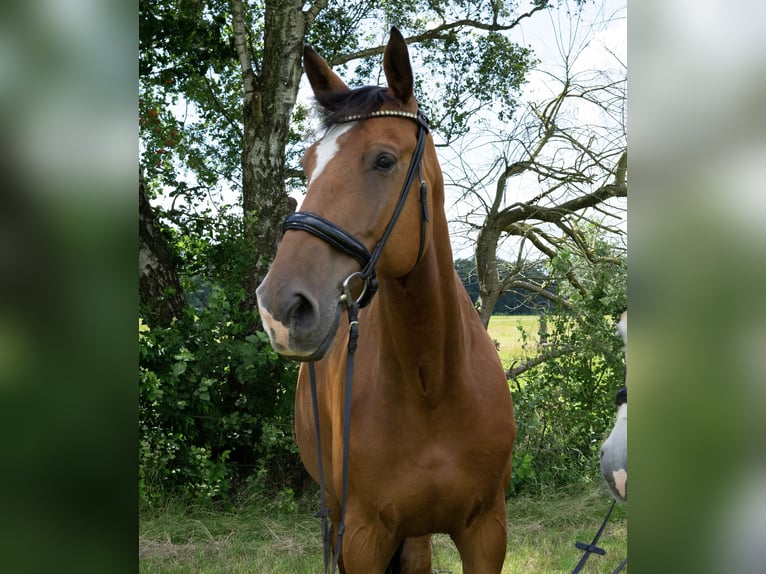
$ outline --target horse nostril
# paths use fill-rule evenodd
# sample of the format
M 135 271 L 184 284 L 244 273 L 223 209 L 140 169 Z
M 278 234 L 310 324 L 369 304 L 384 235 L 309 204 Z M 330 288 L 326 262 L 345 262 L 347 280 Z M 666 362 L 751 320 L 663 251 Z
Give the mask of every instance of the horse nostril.
M 302 294 L 298 293 L 292 298 L 287 315 L 289 318 L 291 328 L 296 331 L 303 332 L 312 330 L 317 325 L 318 314 L 316 306 L 313 302 Z

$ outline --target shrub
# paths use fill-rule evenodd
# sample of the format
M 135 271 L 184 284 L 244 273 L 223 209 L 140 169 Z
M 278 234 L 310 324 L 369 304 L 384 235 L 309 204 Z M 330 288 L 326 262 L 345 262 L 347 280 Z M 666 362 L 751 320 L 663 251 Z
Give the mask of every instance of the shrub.
M 563 353 L 524 372 L 511 381 L 518 432 L 514 454 L 514 474 L 510 492 L 537 491 L 545 487 L 560 487 L 584 481 L 598 480 L 600 446 L 614 423 L 616 412 L 614 397 L 622 382 L 624 371 L 623 343 L 616 333 L 616 322 L 627 307 L 626 293 L 627 271 L 625 257 L 613 257 L 609 246 L 602 243 L 596 246 L 603 258 L 598 261 L 585 261 L 577 255 L 563 251 L 550 267 L 553 277 L 576 273 L 582 290 L 571 289 L 564 281 L 559 282 L 559 294 L 571 304 L 566 308 L 560 307 L 546 312 L 548 330 L 547 349 L 558 349 Z M 527 333 L 522 333 L 523 344 L 535 355 L 538 350 L 530 348 L 536 344 Z
M 293 403 L 297 366 L 274 353 L 262 331 L 247 334 L 245 326 L 254 324 L 255 315 L 240 310 L 244 292 L 229 295 L 221 288 L 212 286 L 207 294 L 207 305 L 201 309 L 187 308 L 185 315 L 168 328 L 140 328 L 139 333 L 139 493 L 143 504 L 151 504 L 169 495 L 209 499 L 220 498 L 261 468 L 270 473 L 273 459 L 283 461 L 283 472 L 302 472 L 292 435 Z

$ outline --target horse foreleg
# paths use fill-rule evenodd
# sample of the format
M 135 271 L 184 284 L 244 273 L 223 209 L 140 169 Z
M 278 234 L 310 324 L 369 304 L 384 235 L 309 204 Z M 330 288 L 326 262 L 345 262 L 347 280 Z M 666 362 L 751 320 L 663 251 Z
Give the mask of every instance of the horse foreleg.
M 397 548 L 398 542 L 383 526 L 375 522 L 358 522 L 350 512 L 346 522 L 346 530 L 342 545 L 340 564 L 342 574 L 360 574 L 383 573 Z
M 501 572 L 505 556 L 507 541 L 507 532 L 505 508 L 503 503 L 500 508 L 491 510 L 477 517 L 474 522 L 458 532 L 450 534 L 460 553 L 464 574 L 497 574 Z
M 399 570 L 394 570 L 394 572 L 399 572 L 402 574 L 431 574 L 431 536 L 427 535 L 421 537 L 405 539 L 399 559 Z

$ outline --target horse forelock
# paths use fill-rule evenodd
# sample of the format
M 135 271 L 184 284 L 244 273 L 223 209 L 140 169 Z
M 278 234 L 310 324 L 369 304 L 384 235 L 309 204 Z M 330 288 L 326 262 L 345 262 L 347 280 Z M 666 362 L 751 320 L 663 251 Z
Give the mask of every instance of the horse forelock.
M 318 103 L 324 127 L 328 128 L 338 123 L 347 116 L 354 115 L 365 115 L 378 110 L 386 103 L 393 104 L 400 103 L 388 93 L 387 88 L 376 86 L 366 86 L 343 92 L 325 92 L 316 95 L 314 100 Z

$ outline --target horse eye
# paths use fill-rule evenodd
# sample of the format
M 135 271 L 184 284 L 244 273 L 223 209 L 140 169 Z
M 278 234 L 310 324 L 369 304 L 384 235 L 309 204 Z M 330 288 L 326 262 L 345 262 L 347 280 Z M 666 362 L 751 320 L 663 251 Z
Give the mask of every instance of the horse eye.
M 388 153 L 381 153 L 375 158 L 373 168 L 379 171 L 388 171 L 392 169 L 396 163 L 396 158 L 392 154 Z

